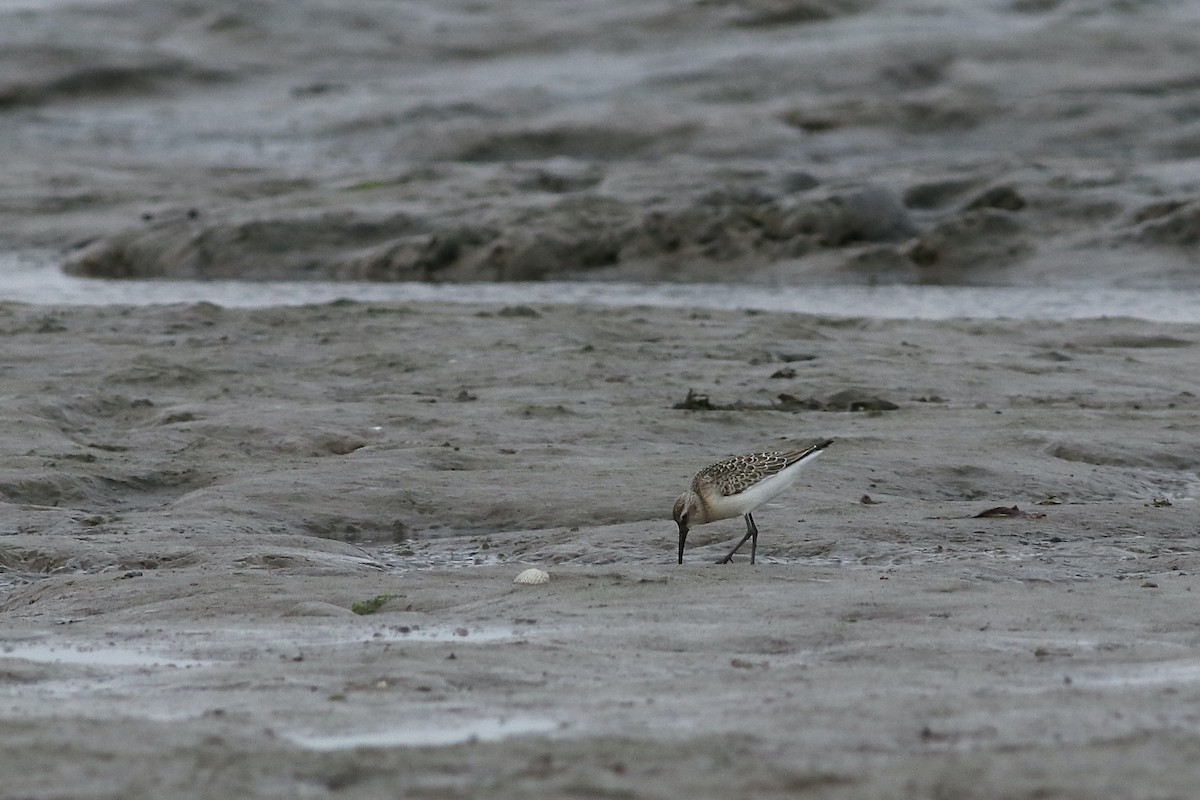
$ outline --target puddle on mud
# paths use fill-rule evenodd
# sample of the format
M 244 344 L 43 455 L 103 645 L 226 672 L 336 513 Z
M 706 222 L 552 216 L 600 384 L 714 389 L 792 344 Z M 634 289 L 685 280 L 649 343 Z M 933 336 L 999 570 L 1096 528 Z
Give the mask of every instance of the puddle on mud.
M 454 642 L 469 645 L 529 638 L 529 632 L 512 626 L 484 626 L 452 623 L 440 624 L 400 623 L 376 624 L 367 629 L 356 626 L 345 626 L 337 629 L 322 627 L 313 629 L 286 627 L 270 631 L 254 628 L 245 629 L 225 628 L 220 633 L 220 645 L 227 648 L 242 642 L 262 648 L 268 653 L 273 649 L 300 649 L 305 651 L 359 645 Z
M 402 626 L 389 626 L 382 636 L 377 635 L 371 640 L 398 641 L 459 642 L 473 643 L 492 642 L 515 638 L 520 634 L 510 628 L 487 628 L 445 625 L 415 626 L 400 625 Z
M 208 662 L 157 655 L 137 649 L 99 645 L 75 646 L 37 641 L 0 643 L 0 659 L 18 659 L 42 663 L 72 664 L 85 666 L 142 668 L 157 667 L 186 668 L 204 665 Z
M 1072 673 L 1072 683 L 1076 686 L 1096 688 L 1137 688 L 1200 682 L 1200 660 L 1150 663 L 1123 666 L 1117 669 L 1107 670 L 1091 668 Z
M 435 539 L 426 542 L 384 546 L 371 550 L 371 555 L 384 564 L 389 572 L 400 573 L 415 570 L 448 569 L 501 564 L 506 560 L 503 554 L 480 552 L 478 545 L 474 543 L 455 547 Z
M 1082 284 L 1028 287 L 980 286 L 823 284 L 807 282 L 797 286 L 723 283 L 658 283 L 603 281 L 474 282 L 463 284 L 452 283 L 328 281 L 152 280 L 80 278 L 62 272 L 57 254 L 0 253 L 0 301 L 63 305 L 144 305 L 207 302 L 234 309 L 321 304 L 335 301 L 524 304 L 575 304 L 604 308 L 652 307 L 698 309 L 748 309 L 849 317 L 941 319 L 961 318 L 1071 319 L 1122 316 L 1167 322 L 1197 322 L 1200 292 L 1189 288 L 1125 288 Z
M 444 722 L 432 721 L 428 724 L 400 726 L 369 732 L 351 732 L 336 734 L 285 734 L 286 738 L 303 747 L 318 750 L 339 750 L 366 747 L 398 747 L 443 746 L 479 741 L 495 741 L 516 736 L 547 733 L 558 728 L 559 724 L 549 719 L 534 717 L 490 717 L 467 721 Z

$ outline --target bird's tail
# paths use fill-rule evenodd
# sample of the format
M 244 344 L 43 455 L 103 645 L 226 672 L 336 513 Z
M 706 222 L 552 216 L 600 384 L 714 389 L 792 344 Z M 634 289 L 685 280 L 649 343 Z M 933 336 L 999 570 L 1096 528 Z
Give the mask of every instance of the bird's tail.
M 828 439 L 803 449 L 794 451 L 786 456 L 788 461 L 787 466 L 810 459 L 821 454 L 827 448 L 833 443 L 834 439 Z

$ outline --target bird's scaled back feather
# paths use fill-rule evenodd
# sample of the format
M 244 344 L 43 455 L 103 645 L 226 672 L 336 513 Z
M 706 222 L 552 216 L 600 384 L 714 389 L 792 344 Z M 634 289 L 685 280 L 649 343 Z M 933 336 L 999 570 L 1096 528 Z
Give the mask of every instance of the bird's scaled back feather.
M 693 490 L 698 492 L 706 485 L 716 489 L 721 495 L 729 496 L 738 494 L 762 480 L 776 474 L 820 449 L 816 446 L 800 450 L 747 454 L 729 458 L 705 468 L 696 474 L 692 484 Z

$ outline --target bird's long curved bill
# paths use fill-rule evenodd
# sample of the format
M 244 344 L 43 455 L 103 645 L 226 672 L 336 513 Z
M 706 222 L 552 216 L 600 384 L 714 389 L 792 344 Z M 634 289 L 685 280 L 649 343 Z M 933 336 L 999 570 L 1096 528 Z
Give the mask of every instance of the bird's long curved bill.
M 688 528 L 682 525 L 679 525 L 678 556 L 678 563 L 683 564 L 683 556 L 685 543 L 688 532 Z

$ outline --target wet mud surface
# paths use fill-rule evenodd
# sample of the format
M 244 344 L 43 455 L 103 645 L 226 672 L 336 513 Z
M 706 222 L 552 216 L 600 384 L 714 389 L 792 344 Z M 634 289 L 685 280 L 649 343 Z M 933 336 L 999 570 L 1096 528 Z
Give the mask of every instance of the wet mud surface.
M 206 8 L 181 0 L 112 0 L 108 2 L 19 4 L 0 10 L 0 128 L 7 154 L 0 200 L 0 248 L 52 250 L 74 274 L 109 277 L 477 281 L 560 278 L 859 283 L 1020 284 L 1031 281 L 1200 287 L 1193 250 L 1200 237 L 1200 91 L 1196 9 L 1189 3 L 995 2 L 608 2 L 567 10 L 555 2 L 406 4 L 299 2 Z
M 1198 383 L 1190 369 L 1200 328 L 1114 319 L 1070 322 L 876 321 L 762 313 L 536 307 L 341 304 L 243 311 L 206 305 L 142 308 L 0 307 L 8 402 L 0 467 L 0 590 L 3 759 L 31 765 L 5 779 L 14 796 L 197 796 L 200 789 L 257 797 L 414 795 L 475 796 L 803 792 L 842 797 L 913 796 L 1187 796 L 1200 734 L 1196 627 Z M 758 513 L 760 564 L 713 565 L 743 528 L 737 519 L 695 528 L 681 567 L 668 506 L 695 470 L 727 454 L 833 437 L 836 441 L 794 490 Z M 846 388 L 896 405 L 890 410 L 771 407 L 779 393 L 827 398 Z M 674 407 L 690 391 L 734 410 Z M 531 565 L 551 573 L 545 586 L 512 584 Z
M 1060 321 L 883 321 L 869 304 L 845 317 L 718 310 L 577 307 L 525 301 L 501 304 L 347 302 L 242 311 L 206 303 L 140 307 L 0 304 L 0 757 L 3 797 L 484 797 L 1186 798 L 1200 780 L 1200 628 L 1197 619 L 1200 326 L 1113 318 Z M 1200 89 L 1196 6 L 1188 3 L 767 1 L 558 3 L 188 2 L 181 0 L 47 0 L 0 7 L 0 252 L 99 277 L 473 281 L 568 279 L 787 285 L 923 284 L 1194 289 L 1200 285 Z M 836 441 L 795 489 L 756 513 L 759 564 L 713 565 L 743 529 L 737 520 L 694 528 L 680 567 L 669 504 L 697 470 L 728 455 L 827 439 Z M 546 585 L 513 584 L 531 566 L 551 574 Z

